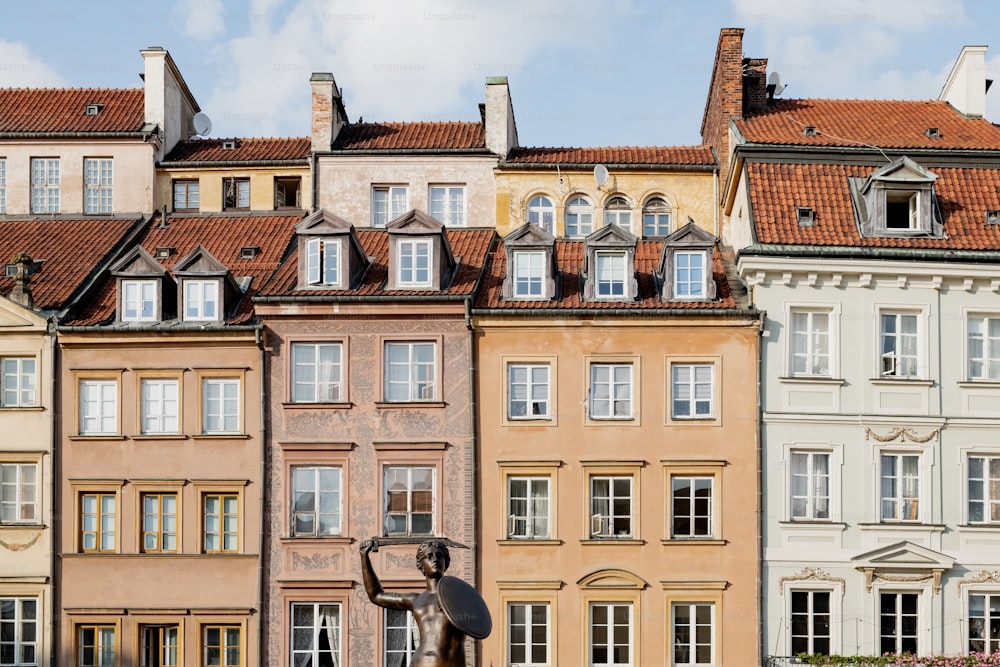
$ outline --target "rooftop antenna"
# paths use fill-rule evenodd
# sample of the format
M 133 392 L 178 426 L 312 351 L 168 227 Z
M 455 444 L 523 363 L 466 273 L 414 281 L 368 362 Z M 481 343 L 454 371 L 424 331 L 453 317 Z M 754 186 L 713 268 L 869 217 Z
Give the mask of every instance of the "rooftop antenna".
M 212 123 L 208 115 L 202 112 L 199 112 L 194 115 L 193 120 L 194 133 L 190 138 L 194 136 L 205 137 L 211 132 L 212 127 Z
M 597 164 L 594 168 L 594 177 L 599 189 L 606 185 L 609 179 L 609 172 L 606 166 L 602 164 Z
M 782 81 L 781 76 L 777 71 L 773 71 L 769 76 L 767 82 L 766 87 L 768 99 L 768 103 L 771 103 L 776 95 L 779 96 L 786 87 L 786 86 Z

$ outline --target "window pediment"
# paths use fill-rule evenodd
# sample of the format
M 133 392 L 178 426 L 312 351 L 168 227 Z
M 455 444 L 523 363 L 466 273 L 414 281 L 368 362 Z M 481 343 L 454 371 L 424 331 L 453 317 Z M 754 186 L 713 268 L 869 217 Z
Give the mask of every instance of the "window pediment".
M 203 246 L 199 244 L 195 249 L 177 261 L 173 269 L 174 276 L 178 279 L 178 303 L 182 304 L 180 316 L 185 321 L 221 321 L 241 298 L 243 291 L 228 269 Z
M 298 289 L 346 290 L 355 288 L 361 281 L 370 264 L 369 259 L 361 245 L 353 224 L 322 209 L 300 220 L 295 227 L 298 252 Z
M 445 225 L 422 211 L 411 210 L 388 224 L 386 228 L 389 238 L 389 266 L 387 290 L 425 290 L 438 291 L 448 288 L 457 271 L 458 262 L 453 253 L 449 242 Z
M 712 268 L 712 261 L 717 238 L 691 222 L 665 238 L 656 277 L 660 287 L 660 296 L 663 301 L 710 301 L 716 298 L 717 290 Z
M 527 223 L 508 234 L 503 240 L 507 259 L 505 276 L 502 289 L 502 295 L 505 300 L 547 300 L 556 297 L 556 277 L 558 273 L 555 249 L 555 237 L 545 229 L 533 223 Z
M 638 282 L 635 275 L 635 254 L 637 238 L 628 231 L 616 225 L 606 225 L 588 236 L 585 240 L 585 254 L 583 271 L 581 275 L 583 282 L 583 298 L 587 301 L 623 301 L 634 300 L 638 293 Z
M 116 281 L 117 322 L 156 323 L 168 318 L 175 311 L 175 284 L 165 268 L 141 246 L 136 246 L 111 266 L 110 270 Z
M 944 237 L 944 230 L 933 187 L 938 176 L 905 156 L 873 172 L 866 178 L 849 178 L 849 187 L 860 232 L 863 237 Z

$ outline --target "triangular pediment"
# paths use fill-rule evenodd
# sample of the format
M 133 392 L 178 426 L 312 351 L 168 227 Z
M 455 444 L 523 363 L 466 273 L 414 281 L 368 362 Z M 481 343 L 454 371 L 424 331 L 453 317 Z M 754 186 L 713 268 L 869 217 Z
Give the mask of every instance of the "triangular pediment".
M 136 246 L 109 268 L 113 276 L 121 276 L 161 277 L 166 273 L 166 269 L 141 246 Z
M 610 247 L 623 246 L 634 246 L 637 241 L 637 237 L 627 230 L 614 224 L 609 224 L 603 226 L 586 237 L 585 242 L 590 246 Z
M 295 225 L 295 230 L 296 234 L 303 234 L 314 236 L 329 234 L 339 234 L 348 233 L 353 227 L 352 223 L 323 209 L 320 209 L 304 218 Z
M 937 175 L 926 169 L 910 158 L 903 156 L 870 174 L 865 189 L 872 183 L 876 182 L 920 185 L 932 183 L 937 179 Z
M 534 223 L 529 222 L 512 231 L 503 238 L 503 241 L 506 246 L 530 246 L 553 245 L 555 238 L 553 235 Z
M 34 328 L 39 329 L 44 332 L 47 325 L 47 321 L 32 311 L 4 297 L 0 297 L 0 329 L 16 329 L 20 331 L 29 328 Z
M 648 587 L 647 583 L 635 574 L 624 570 L 607 569 L 594 572 L 580 579 L 577 583 L 580 588 L 595 589 L 621 589 L 642 590 Z
M 220 276 L 228 273 L 228 269 L 203 246 L 199 245 L 181 259 L 173 266 L 173 273 L 178 276 Z
M 445 229 L 445 225 L 437 219 L 422 211 L 413 209 L 401 215 L 387 224 L 386 228 L 390 233 L 409 234 L 425 234 L 438 233 Z
M 671 246 L 702 247 L 713 247 L 718 239 L 713 235 L 692 221 L 683 226 L 664 238 L 664 243 Z
M 901 541 L 855 556 L 852 561 L 857 568 L 866 569 L 949 569 L 954 565 L 955 559 L 942 553 L 934 551 L 907 541 Z

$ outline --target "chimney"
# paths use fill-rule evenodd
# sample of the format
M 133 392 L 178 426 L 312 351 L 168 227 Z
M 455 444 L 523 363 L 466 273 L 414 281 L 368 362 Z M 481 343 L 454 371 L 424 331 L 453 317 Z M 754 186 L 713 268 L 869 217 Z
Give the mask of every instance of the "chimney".
M 766 58 L 745 58 L 743 64 L 743 107 L 741 111 L 744 115 L 748 110 L 766 107 L 768 102 L 766 74 L 768 62 Z
M 720 178 L 724 183 L 728 175 L 730 157 L 729 134 L 729 120 L 734 117 L 741 117 L 743 110 L 743 68 L 742 37 L 745 31 L 741 28 L 723 28 L 720 33 L 701 129 L 702 143 L 711 146 L 714 150 L 720 162 Z
M 158 46 L 151 46 L 140 51 L 144 61 L 144 122 L 150 129 L 154 126 L 159 128 L 162 135 L 162 146 L 156 158 L 160 159 L 181 141 L 186 140 L 194 134 L 193 118 L 200 108 L 168 51 Z
M 20 305 L 29 310 L 33 308 L 33 297 L 29 285 L 30 282 L 29 271 L 33 263 L 32 258 L 25 252 L 19 252 L 13 257 L 12 262 L 15 266 L 15 273 L 13 277 L 15 284 L 8 297 L 11 301 Z
M 486 145 L 487 149 L 505 159 L 512 148 L 518 146 L 517 131 L 507 77 L 503 76 L 486 78 L 486 98 L 484 118 Z
M 961 113 L 969 117 L 983 118 L 985 114 L 986 93 L 992 82 L 985 77 L 985 60 L 986 46 L 964 46 L 948 77 L 938 98 L 939 101 L 946 101 Z
M 332 73 L 320 72 L 314 72 L 310 79 L 312 94 L 312 121 L 311 125 L 312 151 L 317 152 L 324 152 L 329 151 L 339 132 L 347 122 L 346 114 L 340 92 Z

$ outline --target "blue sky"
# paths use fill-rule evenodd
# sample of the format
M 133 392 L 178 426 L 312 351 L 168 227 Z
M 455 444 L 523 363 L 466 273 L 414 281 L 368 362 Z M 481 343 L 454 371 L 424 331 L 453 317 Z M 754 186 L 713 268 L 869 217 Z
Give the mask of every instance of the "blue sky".
M 85 3 L 56 2 L 8 3 L 0 33 L 0 86 L 138 87 L 142 63 L 139 50 L 151 44 L 168 48 L 201 106 L 213 121 L 212 136 L 305 136 L 309 130 L 309 78 L 312 71 L 331 71 L 343 89 L 350 120 L 477 120 L 486 76 L 508 76 L 522 146 L 684 145 L 700 143 L 699 129 L 720 27 L 743 27 L 745 55 L 769 58 L 769 70 L 778 70 L 788 85 L 783 97 L 935 99 L 962 45 L 987 45 L 987 77 L 999 80 L 988 97 L 987 118 L 1000 123 L 1000 4 L 985 0 L 708 0 L 697 3 L 668 0 L 315 0 L 95 0 Z

